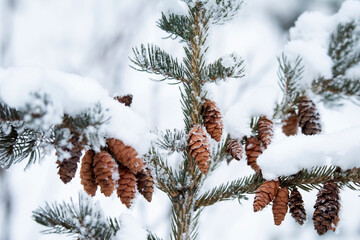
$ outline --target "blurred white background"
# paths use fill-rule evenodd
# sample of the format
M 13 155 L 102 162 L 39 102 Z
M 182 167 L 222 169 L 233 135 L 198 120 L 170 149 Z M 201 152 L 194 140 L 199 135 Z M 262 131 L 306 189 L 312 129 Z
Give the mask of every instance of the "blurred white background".
M 38 66 L 50 69 L 55 69 L 97 79 L 112 95 L 120 95 L 130 93 L 134 95 L 133 108 L 154 128 L 179 128 L 183 126 L 178 87 L 152 81 L 150 75 L 138 72 L 129 67 L 132 48 L 142 43 L 155 43 L 176 56 L 182 57 L 181 43 L 164 38 L 168 36 L 156 27 L 156 21 L 161 15 L 161 11 L 167 11 L 178 7 L 175 0 L 0 0 L 0 68 L 18 66 Z M 288 39 L 288 32 L 300 14 L 306 11 L 319 11 L 329 14 L 336 12 L 344 1 L 338 0 L 246 0 L 240 14 L 231 22 L 222 26 L 216 26 L 212 29 L 209 41 L 210 45 L 208 59 L 211 60 L 235 51 L 246 60 L 246 77 L 239 80 L 230 80 L 212 87 L 211 95 L 223 111 L 240 98 L 242 93 L 268 87 L 277 89 L 277 58 Z M 342 200 L 341 219 L 337 233 L 329 233 L 321 238 L 314 232 L 311 218 L 317 192 L 306 193 L 302 191 L 309 220 L 302 228 L 296 224 L 289 213 L 280 227 L 274 227 L 271 208 L 255 214 L 252 210 L 252 196 L 240 205 L 237 201 L 219 203 L 205 210 L 200 220 L 200 240 L 225 239 L 267 239 L 271 240 L 290 239 L 360 239 L 360 209 L 358 192 L 343 190 L 341 194 Z M 71 239 L 66 236 L 44 235 L 39 232 L 44 229 L 31 219 L 31 212 L 48 201 L 67 201 L 72 197 L 76 200 L 82 187 L 78 176 L 65 186 L 56 173 L 55 154 L 24 171 L 25 163 L 14 166 L 9 170 L 0 172 L 0 240 Z M 141 198 L 137 198 L 133 207 L 128 211 L 115 196 L 107 199 L 101 195 L 96 196 L 107 215 L 119 216 L 123 213 L 129 213 L 136 217 L 141 223 L 165 239 L 168 239 L 170 227 L 170 205 L 166 195 L 156 190 L 152 203 L 147 203 Z M 319 106 L 325 132 L 334 132 L 358 125 L 359 107 L 348 103 L 343 108 L 329 109 Z M 230 168 L 225 165 L 210 178 L 205 187 L 216 185 L 226 180 L 233 179 L 253 173 L 244 161 L 231 163 Z

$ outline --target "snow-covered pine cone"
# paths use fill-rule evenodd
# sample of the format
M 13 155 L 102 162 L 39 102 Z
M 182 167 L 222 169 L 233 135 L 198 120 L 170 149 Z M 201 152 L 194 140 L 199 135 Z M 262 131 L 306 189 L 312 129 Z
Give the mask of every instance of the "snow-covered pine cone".
M 293 218 L 294 218 L 296 222 L 297 222 L 301 225 L 303 225 L 304 221 L 306 221 L 306 212 L 303 204 L 303 200 L 301 195 L 299 191 L 295 188 L 293 190 L 292 188 L 291 194 L 289 200 L 289 208 Z
M 136 175 L 137 181 L 137 188 L 140 194 L 142 194 L 147 201 L 150 202 L 151 202 L 153 193 L 154 191 L 154 180 L 151 174 L 151 172 L 149 168 L 144 168 L 146 169 Z
M 280 225 L 284 219 L 286 215 L 288 209 L 289 193 L 288 189 L 285 187 L 281 187 L 283 188 L 280 188 L 273 202 L 272 210 L 273 214 L 274 220 L 275 225 Z
M 226 152 L 230 154 L 234 159 L 239 160 L 242 158 L 243 148 L 241 144 L 235 139 L 231 139 L 227 142 L 226 147 Z
M 83 148 L 83 143 L 79 142 L 79 138 L 75 136 L 74 136 L 68 140 L 69 145 L 73 146 L 71 147 L 73 148 L 64 147 L 61 149 L 65 152 L 69 153 L 71 157 L 60 160 L 55 161 L 58 165 L 59 170 L 58 171 L 58 176 L 59 174 L 61 180 L 66 184 L 72 180 L 75 176 L 79 160 L 80 162 L 81 152 Z M 57 155 L 61 155 L 58 152 Z
M 123 104 L 126 106 L 130 107 L 132 103 L 133 95 L 131 94 L 127 94 L 129 95 L 119 96 L 114 97 L 114 99 Z
M 251 166 L 252 169 L 257 172 L 261 172 L 261 170 L 258 164 L 257 163 L 257 158 L 263 153 L 263 149 L 261 141 L 256 137 L 251 137 L 247 139 L 245 148 L 246 152 L 247 160 L 247 165 Z
M 222 139 L 221 138 L 223 130 L 223 123 L 221 114 L 219 109 L 214 102 L 208 99 L 206 99 L 203 105 L 203 113 L 202 115 L 205 127 L 210 136 L 218 142 Z
M 94 157 L 93 165 L 95 178 L 97 184 L 101 187 L 101 191 L 104 195 L 108 197 L 111 196 L 111 195 L 115 188 L 115 181 L 113 178 L 113 173 L 118 170 L 117 169 L 118 165 L 109 153 L 105 151 L 101 151 L 101 152 L 96 154 Z
M 95 154 L 96 153 L 92 150 L 88 150 L 83 157 L 81 163 L 80 173 L 81 183 L 83 186 L 86 193 L 92 196 L 95 196 L 97 189 L 97 185 L 95 180 L 95 176 L 93 166 L 93 161 Z
M 258 132 L 259 138 L 265 149 L 270 144 L 273 136 L 273 122 L 265 116 L 261 116 L 258 123 Z
M 299 107 L 299 124 L 302 130 L 302 133 L 306 135 L 312 135 L 319 134 L 321 131 L 320 116 L 313 101 L 305 96 L 304 96 L 300 98 Z
M 190 156 L 194 158 L 198 166 L 200 171 L 204 174 L 206 174 L 209 168 L 210 154 L 210 145 L 209 143 L 205 132 L 201 126 L 201 125 L 196 124 L 190 131 L 188 137 L 188 152 Z
M 313 215 L 314 227 L 318 234 L 321 235 L 325 234 L 329 230 L 335 231 L 339 220 L 340 202 L 339 190 L 336 184 L 332 181 L 331 181 L 324 184 L 323 188 L 318 192 L 316 202 L 314 206 L 315 210 Z
M 279 187 L 279 181 L 275 181 L 273 180 L 271 181 L 265 181 L 255 192 L 255 196 L 253 205 L 254 209 L 254 213 L 255 212 L 259 211 L 265 208 L 274 198 L 277 194 Z
M 117 195 L 120 199 L 122 203 L 126 205 L 127 208 L 131 207 L 132 201 L 135 197 L 136 189 L 136 178 L 133 172 L 128 169 L 127 167 L 119 165 L 118 171 L 119 173 L 119 179 L 117 183 Z
M 298 133 L 299 119 L 297 115 L 296 114 L 292 114 L 282 121 L 283 123 L 282 130 L 285 135 L 288 136 L 296 135 Z
M 144 162 L 143 161 L 138 155 L 137 151 L 133 148 L 130 146 L 125 145 L 122 141 L 117 139 L 112 138 L 108 138 L 110 139 L 107 139 L 107 144 L 108 146 L 110 151 L 121 164 L 129 168 L 129 170 L 135 173 L 141 172 L 144 166 Z

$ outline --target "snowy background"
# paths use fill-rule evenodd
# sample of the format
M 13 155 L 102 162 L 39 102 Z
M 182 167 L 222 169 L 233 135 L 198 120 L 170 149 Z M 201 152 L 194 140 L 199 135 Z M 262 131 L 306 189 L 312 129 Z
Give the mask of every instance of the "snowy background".
M 99 97 L 105 94 L 101 88 L 107 90 L 110 96 L 130 93 L 134 95 L 133 110 L 150 129 L 183 128 L 182 115 L 178 87 L 152 81 L 150 75 L 134 71 L 129 66 L 132 47 L 145 43 L 154 43 L 176 56 L 181 57 L 183 53 L 178 41 L 163 39 L 167 35 L 155 26 L 162 11 L 183 11 L 182 4 L 174 0 L 0 0 L 0 68 L 14 67 L 44 69 L 48 72 L 61 71 L 96 80 L 99 87 Z M 343 0 L 248 0 L 237 17 L 230 23 L 212 28 L 209 41 L 210 46 L 208 60 L 211 61 L 221 56 L 235 52 L 246 60 L 246 78 L 207 85 L 211 99 L 215 100 L 224 114 L 225 127 L 236 132 L 235 124 L 246 134 L 247 128 L 238 124 L 246 121 L 249 113 L 270 114 L 276 100 L 281 96 L 277 81 L 277 57 L 286 46 L 290 52 L 292 47 L 288 45 L 289 33 L 299 15 L 306 11 L 319 11 L 315 18 L 313 31 L 317 31 L 328 19 L 325 15 L 331 15 L 338 11 Z M 316 192 L 306 193 L 302 191 L 309 221 L 301 228 L 288 214 L 280 227 L 274 226 L 271 207 L 255 214 L 252 209 L 252 196 L 240 205 L 237 201 L 219 203 L 206 209 L 200 220 L 200 240 L 225 239 L 356 239 L 360 238 L 360 209 L 358 192 L 343 189 L 341 193 L 342 206 L 338 231 L 320 238 L 313 229 L 312 216 Z M 16 165 L 0 175 L 0 240 L 69 239 L 65 236 L 44 235 L 39 232 L 44 229 L 31 219 L 31 212 L 46 201 L 67 201 L 72 197 L 76 200 L 82 187 L 78 176 L 65 186 L 56 173 L 55 154 L 53 154 L 24 172 L 25 163 Z M 127 236 L 122 239 L 141 239 L 142 233 L 138 231 L 139 226 L 146 226 L 166 240 L 169 234 L 170 204 L 165 194 L 157 190 L 150 204 L 138 196 L 130 211 L 114 196 L 107 198 L 99 194 L 96 198 L 107 215 L 120 217 L 129 228 L 118 236 Z M 349 102 L 342 108 L 329 109 L 317 103 L 323 124 L 324 133 L 339 142 L 322 143 L 326 148 L 338 153 L 334 148 L 345 148 L 352 153 L 351 146 L 359 146 L 359 126 L 360 108 Z M 232 161 L 229 167 L 225 164 L 207 180 L 204 190 L 228 180 L 232 180 L 253 173 L 244 161 Z M 277 161 L 300 161 L 294 148 L 288 143 Z M 280 132 L 275 132 L 280 144 L 274 144 L 273 151 L 278 153 L 284 143 Z M 320 72 L 327 67 L 325 62 L 319 60 L 311 65 Z M 96 94 L 93 89 L 87 87 L 84 81 L 83 98 Z M 357 132 L 352 132 L 351 136 L 339 138 L 351 127 L 357 127 Z M 10 212 L 6 213 L 6 197 L 10 197 Z M 272 161 L 264 155 L 260 161 Z M 296 31 L 292 30 L 292 38 L 296 38 Z M 324 141 L 320 137 L 313 142 Z M 31 85 L 31 75 L 27 83 Z M 26 71 L 22 76 L 27 79 Z M 294 149 L 293 155 L 289 150 Z

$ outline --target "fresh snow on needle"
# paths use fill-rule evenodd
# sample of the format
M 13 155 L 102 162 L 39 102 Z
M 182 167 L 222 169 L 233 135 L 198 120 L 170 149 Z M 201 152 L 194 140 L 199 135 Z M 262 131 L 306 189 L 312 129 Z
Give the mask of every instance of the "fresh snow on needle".
M 264 152 L 258 159 L 258 163 L 262 171 L 264 178 L 269 179 L 276 179 L 278 176 L 296 174 L 300 170 L 305 168 L 309 169 L 315 166 L 322 166 L 330 164 L 341 167 L 343 169 L 349 169 L 355 167 L 360 167 L 360 163 L 359 159 L 360 153 L 360 126 L 335 133 L 309 136 L 303 135 L 291 136 L 276 142 L 272 142 Z

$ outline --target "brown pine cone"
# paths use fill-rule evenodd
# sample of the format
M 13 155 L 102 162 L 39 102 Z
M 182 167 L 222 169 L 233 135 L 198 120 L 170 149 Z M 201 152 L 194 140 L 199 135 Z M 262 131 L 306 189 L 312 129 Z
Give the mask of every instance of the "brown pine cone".
M 235 139 L 230 139 L 227 143 L 226 148 L 226 152 L 230 154 L 234 159 L 239 160 L 242 158 L 243 148 L 241 144 Z
M 212 138 L 219 142 L 221 139 L 223 128 L 223 123 L 221 114 L 219 109 L 214 102 L 208 99 L 206 99 L 203 106 L 203 111 L 202 118 L 203 116 L 204 125 L 207 131 Z
M 121 96 L 117 96 L 113 98 L 126 106 L 130 107 L 132 103 L 133 96 L 132 94 L 128 94 L 128 95 Z
M 110 154 L 109 153 L 105 151 L 100 151 L 102 152 L 98 153 L 94 156 L 93 166 L 95 178 L 95 182 L 101 187 L 101 191 L 104 195 L 108 197 L 111 196 L 111 195 L 114 190 L 115 186 L 115 182 L 113 178 L 113 174 L 117 169 L 117 164 Z
M 87 150 L 82 160 L 80 172 L 81 183 L 83 186 L 86 193 L 92 196 L 95 196 L 97 189 L 97 185 L 95 180 L 95 176 L 93 168 L 93 161 L 95 154 L 96 153 L 92 150 Z
M 314 102 L 305 96 L 304 96 L 300 98 L 299 107 L 299 124 L 302 130 L 302 133 L 306 135 L 312 135 L 319 134 L 321 131 L 320 116 L 316 108 L 316 106 Z
M 210 156 L 210 145 L 207 139 L 206 134 L 201 125 L 195 125 L 191 130 L 189 133 L 188 138 L 188 152 L 190 156 L 194 158 L 198 166 L 200 171 L 204 174 L 206 174 L 208 170 L 209 166 Z
M 59 167 L 58 173 L 60 177 L 61 180 L 66 184 L 72 180 L 75 176 L 76 172 L 78 166 L 77 166 L 81 156 L 81 152 L 83 148 L 83 143 L 79 142 L 79 138 L 76 136 L 71 137 L 68 141 L 72 146 L 72 148 L 62 148 L 62 150 L 69 153 L 70 154 L 70 158 L 64 159 L 62 161 L 58 160 L 56 162 L 58 165 L 58 169 Z M 59 155 L 58 152 L 57 155 Z
M 119 179 L 117 185 L 117 195 L 120 199 L 122 203 L 126 205 L 127 208 L 131 207 L 132 201 L 135 197 L 136 189 L 136 178 L 133 172 L 128 169 L 127 167 L 123 166 L 120 165 L 118 169 L 119 173 Z
M 251 137 L 247 139 L 245 148 L 246 150 L 247 161 L 247 165 L 251 166 L 252 169 L 257 172 L 260 172 L 261 170 L 258 164 L 257 163 L 257 158 L 262 154 L 263 150 L 262 144 L 260 140 L 258 138 L 254 137 Z
M 285 217 L 288 209 L 289 193 L 288 189 L 285 187 L 281 187 L 283 188 L 280 188 L 274 200 L 273 204 L 272 209 L 274 220 L 275 225 L 279 226 L 281 224 Z
M 153 193 L 154 191 L 154 180 L 152 176 L 149 168 L 146 168 L 146 169 L 136 175 L 137 181 L 137 188 L 140 194 L 142 194 L 147 201 L 150 202 L 151 202 Z
M 255 212 L 259 211 L 265 208 L 273 199 L 276 195 L 278 191 L 279 187 L 279 181 L 275 181 L 274 180 L 270 181 L 265 181 L 255 192 L 255 196 L 253 205 L 254 209 L 254 213 Z
M 273 122 L 265 116 L 261 116 L 258 123 L 258 132 L 259 138 L 263 145 L 266 150 L 267 146 L 271 143 L 271 140 L 273 136 Z
M 283 120 L 283 123 L 282 130 L 285 135 L 288 136 L 296 135 L 298 132 L 299 119 L 297 115 L 293 114 L 294 115 L 290 115 L 287 119 Z
M 306 212 L 303 203 L 302 197 L 299 191 L 295 188 L 291 191 L 289 202 L 290 213 L 291 211 L 292 216 L 295 220 L 297 222 L 301 225 L 303 225 L 304 221 L 306 221 Z
M 143 160 L 139 157 L 137 151 L 133 148 L 124 144 L 121 140 L 116 139 L 112 138 L 110 138 L 106 140 L 110 151 L 116 158 L 121 164 L 129 168 L 132 172 L 136 173 L 141 172 L 144 166 L 144 164 Z
M 339 190 L 336 184 L 332 180 L 324 185 L 322 189 L 318 193 L 316 202 L 314 206 L 315 210 L 313 215 L 314 227 L 318 234 L 321 235 L 325 234 L 329 230 L 335 231 L 339 221 L 340 201 Z

